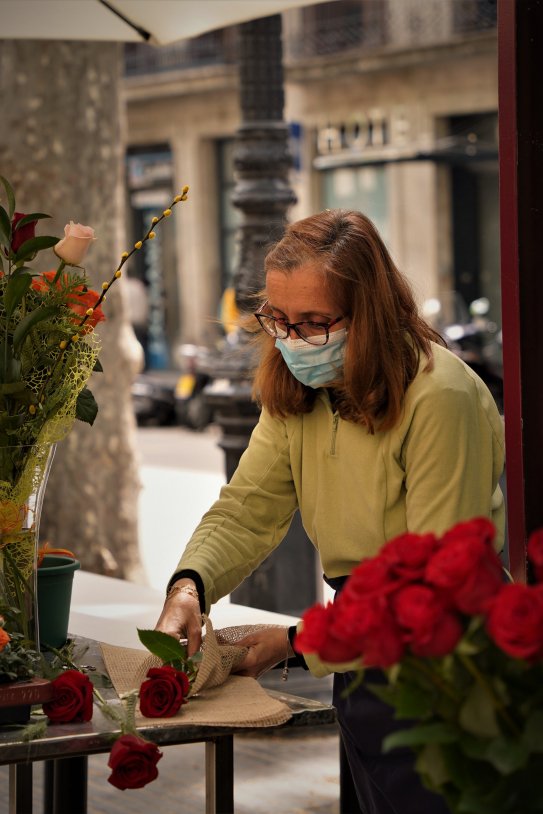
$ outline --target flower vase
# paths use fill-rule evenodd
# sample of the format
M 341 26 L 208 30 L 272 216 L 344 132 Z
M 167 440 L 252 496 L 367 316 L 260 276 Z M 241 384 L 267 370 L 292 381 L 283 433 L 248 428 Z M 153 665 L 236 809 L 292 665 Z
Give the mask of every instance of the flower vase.
M 37 604 L 37 560 L 40 517 L 46 485 L 54 453 L 55 445 L 50 442 L 26 447 L 0 447 L 0 614 L 3 618 L 3 628 L 11 639 L 10 645 L 39 652 L 39 638 Z M 2 673 L 0 657 L 0 681 Z

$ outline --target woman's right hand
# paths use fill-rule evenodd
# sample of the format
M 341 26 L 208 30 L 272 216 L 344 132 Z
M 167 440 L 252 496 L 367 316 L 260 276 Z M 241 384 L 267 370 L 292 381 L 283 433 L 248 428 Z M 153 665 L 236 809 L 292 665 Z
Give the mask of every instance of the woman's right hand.
M 200 649 L 202 636 L 202 618 L 198 599 L 191 593 L 175 590 L 186 585 L 192 587 L 197 594 L 196 587 L 192 579 L 182 578 L 175 583 L 166 600 L 161 614 L 154 628 L 168 634 L 177 639 L 187 639 L 188 643 L 187 647 L 189 656 L 193 655 Z

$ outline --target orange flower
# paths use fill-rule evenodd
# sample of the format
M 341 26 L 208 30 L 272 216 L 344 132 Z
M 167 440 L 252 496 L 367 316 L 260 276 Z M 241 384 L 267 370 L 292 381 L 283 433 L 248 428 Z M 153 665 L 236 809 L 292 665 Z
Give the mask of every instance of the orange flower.
M 79 322 L 86 314 L 88 308 L 94 308 L 93 314 L 87 318 L 84 328 L 84 333 L 93 328 L 99 323 L 106 319 L 102 309 L 101 305 L 95 308 L 94 305 L 99 298 L 99 294 L 95 291 L 91 289 L 86 289 L 82 286 L 77 286 L 69 295 L 67 306 L 78 316 L 74 321 Z M 47 291 L 49 288 L 47 281 L 52 282 L 56 273 L 55 269 L 43 273 L 32 281 L 32 288 L 37 291 Z M 64 278 L 64 283 L 68 282 L 69 278 L 65 273 Z M 56 284 L 57 288 L 61 288 L 60 279 Z
M 80 317 L 85 316 L 86 312 L 89 308 L 93 308 L 93 314 L 87 318 L 85 325 L 85 331 L 95 326 L 106 319 L 101 306 L 93 307 L 100 295 L 95 291 L 87 288 L 87 292 L 76 290 L 72 299 L 71 297 L 68 303 L 69 307 Z
M 49 542 L 45 542 L 38 550 L 37 563 L 37 568 L 41 565 L 46 554 L 47 555 L 63 555 L 75 559 L 75 554 L 69 550 L 61 548 L 55 548 L 50 546 Z
M 55 270 L 49 270 L 51 271 L 44 272 L 38 277 L 33 278 L 31 285 L 32 288 L 37 291 L 45 291 L 49 290 L 49 286 L 46 281 L 52 282 L 55 276 L 56 272 Z M 67 274 L 64 274 L 64 283 L 68 282 L 69 278 Z M 60 288 L 60 280 L 56 282 L 57 288 Z
M 10 637 L 8 633 L 2 628 L 0 628 L 0 652 L 2 651 L 9 642 L 10 641 Z

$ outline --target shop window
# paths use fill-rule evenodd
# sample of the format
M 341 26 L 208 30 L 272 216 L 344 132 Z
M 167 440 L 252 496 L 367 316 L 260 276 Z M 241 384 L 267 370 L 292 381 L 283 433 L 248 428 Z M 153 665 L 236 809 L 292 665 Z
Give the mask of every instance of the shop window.
M 171 350 L 178 332 L 179 317 L 177 306 L 177 265 L 175 255 L 174 220 L 170 219 L 168 227 L 162 230 L 160 240 L 147 241 L 141 251 L 132 256 L 128 271 L 127 287 L 129 315 L 136 334 L 144 349 L 147 369 L 166 369 L 170 366 Z M 129 228 L 130 242 L 137 240 L 149 229 L 152 218 L 160 215 L 171 202 L 173 193 L 173 166 L 172 155 L 168 145 L 158 144 L 129 149 L 126 159 L 127 188 L 131 214 Z
M 382 165 L 377 165 L 367 166 L 345 167 L 323 170 L 321 174 L 321 201 L 322 209 L 331 208 L 352 209 L 360 211 L 372 220 L 385 242 L 388 243 L 390 230 L 388 209 L 387 176 L 386 168 Z

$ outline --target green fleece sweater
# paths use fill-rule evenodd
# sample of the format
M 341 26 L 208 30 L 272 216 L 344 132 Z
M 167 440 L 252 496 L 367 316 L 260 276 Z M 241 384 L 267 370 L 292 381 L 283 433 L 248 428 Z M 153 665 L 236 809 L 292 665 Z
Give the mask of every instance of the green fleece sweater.
M 205 589 L 206 609 L 241 583 L 284 538 L 295 509 L 299 507 L 304 527 L 319 553 L 324 573 L 331 578 L 349 574 L 362 557 L 374 555 L 388 539 L 406 531 L 441 533 L 458 521 L 485 514 L 497 524 L 497 548 L 503 546 L 504 502 L 498 483 L 504 464 L 503 423 L 489 390 L 470 368 L 446 349 L 434 344 L 434 368 L 425 372 L 426 358 L 421 359 L 420 370 L 407 391 L 402 418 L 392 430 L 369 434 L 365 428 L 343 419 L 333 411 L 326 389 L 320 391 L 311 413 L 273 419 L 264 409 L 231 482 L 222 488 L 219 499 L 203 517 L 186 548 L 177 570 L 191 569 L 201 576 Z

